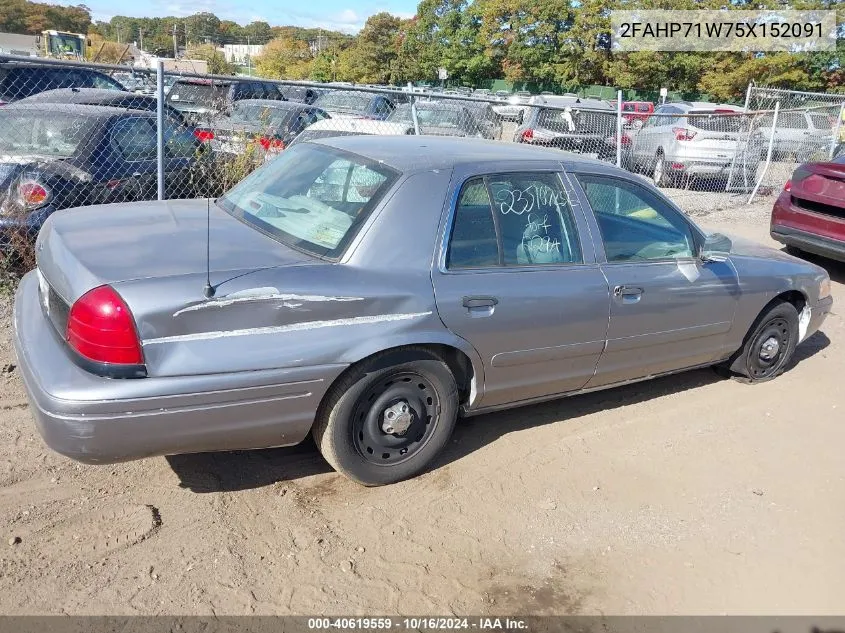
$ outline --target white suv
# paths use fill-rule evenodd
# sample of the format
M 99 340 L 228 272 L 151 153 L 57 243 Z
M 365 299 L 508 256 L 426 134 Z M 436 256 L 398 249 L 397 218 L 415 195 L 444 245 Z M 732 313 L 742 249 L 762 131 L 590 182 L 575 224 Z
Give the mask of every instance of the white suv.
M 640 131 L 630 134 L 631 141 L 626 161 L 633 170 L 650 174 L 656 186 L 686 186 L 695 183 L 725 188 L 733 169 L 734 175 L 730 180 L 734 183 L 754 183 L 763 145 L 760 130 L 748 132 L 749 122 L 741 107 L 703 102 L 681 102 L 661 105 L 646 121 Z

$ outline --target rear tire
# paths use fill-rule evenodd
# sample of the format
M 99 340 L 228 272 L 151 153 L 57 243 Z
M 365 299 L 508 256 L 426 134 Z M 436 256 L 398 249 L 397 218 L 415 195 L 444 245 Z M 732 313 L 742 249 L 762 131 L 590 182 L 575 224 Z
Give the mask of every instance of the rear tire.
M 731 371 L 738 374 L 750 383 L 766 382 L 779 376 L 785 369 L 792 357 L 798 342 L 799 330 L 799 313 L 792 304 L 784 301 L 776 301 L 768 306 L 754 323 L 746 337 L 742 347 L 727 363 Z
M 659 151 L 656 156 L 652 173 L 652 182 L 657 187 L 664 187 L 669 186 L 669 177 L 666 171 L 665 159 L 662 151 Z
M 355 366 L 330 389 L 320 409 L 312 434 L 324 458 L 336 471 L 366 486 L 378 486 L 402 481 L 423 471 L 448 442 L 456 422 L 458 411 L 458 394 L 456 382 L 446 363 L 427 348 L 406 348 L 377 355 Z

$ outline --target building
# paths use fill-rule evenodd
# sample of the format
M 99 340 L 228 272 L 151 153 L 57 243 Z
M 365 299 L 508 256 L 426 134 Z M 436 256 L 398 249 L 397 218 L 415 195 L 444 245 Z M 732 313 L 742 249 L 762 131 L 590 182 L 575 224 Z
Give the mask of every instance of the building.
M 184 58 L 177 59 L 169 58 L 160 58 L 139 50 L 139 56 L 134 58 L 133 65 L 138 68 L 146 68 L 155 69 L 159 58 L 163 63 L 163 68 L 165 72 L 174 73 L 189 73 L 206 74 L 208 71 L 208 63 L 204 60 L 196 60 Z
M 247 65 L 247 58 L 253 59 L 260 55 L 263 51 L 265 45 L 247 44 L 224 44 L 221 50 L 227 62 L 242 65 Z
M 14 34 L 8 33 L 0 33 L 0 53 L 7 54 L 27 56 L 38 56 L 40 41 L 39 36 Z

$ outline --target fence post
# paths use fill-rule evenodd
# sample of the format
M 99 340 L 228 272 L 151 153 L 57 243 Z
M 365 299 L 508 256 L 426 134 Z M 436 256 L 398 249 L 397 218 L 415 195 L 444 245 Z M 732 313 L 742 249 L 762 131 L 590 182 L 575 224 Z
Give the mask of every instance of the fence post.
M 617 95 L 617 110 L 616 133 L 616 166 L 621 168 L 622 158 L 622 133 L 623 127 L 622 110 L 622 97 L 623 93 L 622 90 L 618 90 Z
M 776 130 L 780 106 L 780 101 L 778 100 L 775 105 L 769 142 L 767 152 L 766 161 L 761 175 L 755 184 L 754 188 L 749 197 L 747 204 L 751 204 L 757 192 L 761 182 L 762 182 L 766 175 L 771 161 Z
M 840 107 L 837 119 L 837 122 L 834 128 L 829 153 L 829 160 L 834 159 L 834 152 L 837 146 L 842 128 L 842 124 L 843 116 L 845 116 L 845 102 Z
M 416 98 L 413 92 L 411 92 L 410 100 L 412 120 L 414 125 L 415 135 L 420 135 L 420 130 L 416 107 L 415 102 Z M 409 83 L 409 87 L 413 87 L 410 81 Z
M 156 112 L 157 130 L 157 200 L 163 200 L 165 195 L 164 158 L 164 103 L 165 99 L 164 88 L 164 75 L 163 60 L 159 59 L 156 63 L 156 80 L 157 108 Z
M 744 105 L 744 109 L 746 113 L 748 112 L 753 86 L 753 82 L 750 82 L 747 88 L 745 100 Z

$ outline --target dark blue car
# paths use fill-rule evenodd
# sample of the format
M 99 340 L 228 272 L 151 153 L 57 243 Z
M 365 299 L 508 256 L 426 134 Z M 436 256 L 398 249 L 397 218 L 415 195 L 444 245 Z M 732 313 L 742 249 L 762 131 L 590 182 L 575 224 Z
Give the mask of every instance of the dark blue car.
M 313 104 L 326 112 L 332 117 L 341 116 L 354 116 L 379 120 L 385 120 L 395 110 L 395 103 L 388 96 L 360 91 L 336 90 L 320 95 Z
M 90 105 L 30 104 L 12 104 L 0 108 L 0 242 L 6 242 L 12 230 L 35 235 L 47 217 L 56 210 L 87 205 L 153 199 L 157 198 L 156 153 L 156 120 L 153 112 Z M 165 124 L 165 190 L 167 197 L 194 197 L 195 168 L 202 155 L 200 144 L 190 129 L 169 120 Z

